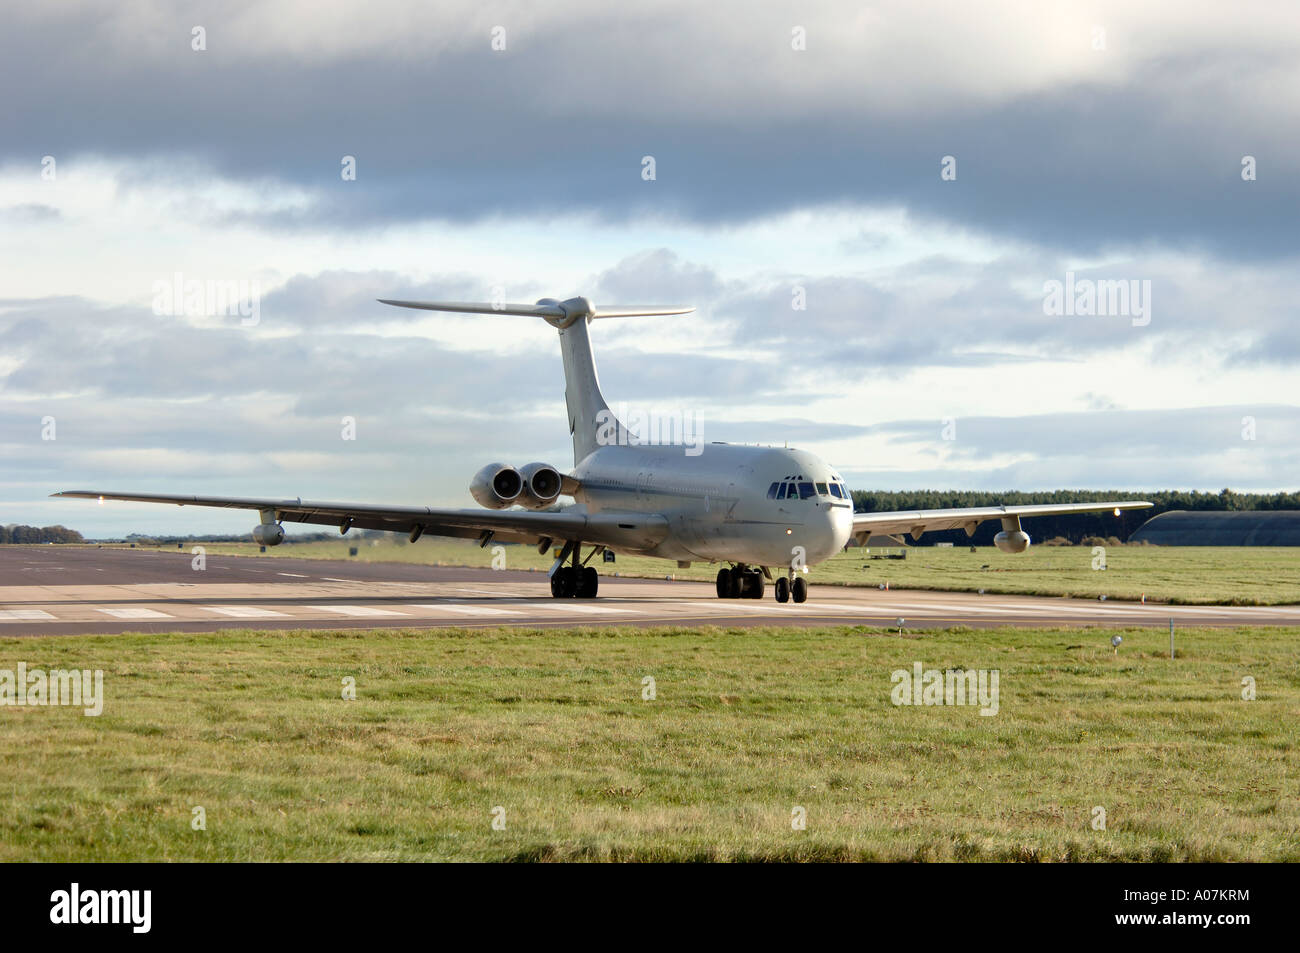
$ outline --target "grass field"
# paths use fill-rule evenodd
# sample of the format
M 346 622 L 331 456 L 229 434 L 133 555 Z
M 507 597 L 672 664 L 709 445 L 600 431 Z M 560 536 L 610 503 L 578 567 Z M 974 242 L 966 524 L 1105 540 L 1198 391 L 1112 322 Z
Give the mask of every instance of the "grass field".
M 1165 632 L 1126 630 L 1118 656 L 1111 653 L 1108 631 L 953 630 L 901 635 L 849 628 L 810 629 L 448 630 L 174 634 L 3 640 L 3 667 L 103 668 L 106 702 L 98 719 L 67 708 L 0 708 L 4 800 L 0 807 L 0 860 L 563 860 L 1123 860 L 1172 861 L 1300 860 L 1300 629 L 1183 630 L 1178 660 L 1168 660 Z M 923 666 L 999 670 L 999 712 L 986 718 L 973 707 L 897 707 L 891 703 L 891 671 Z M 1094 806 L 1106 809 L 1106 830 L 1092 829 Z M 1240 697 L 1247 675 L 1258 683 L 1255 700 Z M 206 812 L 206 830 L 191 829 L 194 807 Z M 655 679 L 657 698 L 642 700 L 645 676 Z M 796 807 L 806 810 L 806 830 L 791 829 Z M 356 700 L 340 697 L 347 676 L 355 678 Z M 504 808 L 504 830 L 491 828 L 496 807 Z
M 1091 547 L 1032 547 L 1025 554 L 1009 555 L 994 549 L 911 547 L 906 560 L 873 559 L 861 549 L 851 549 L 811 569 L 809 579 L 813 584 L 882 585 L 898 588 L 973 591 L 984 590 L 991 593 L 1120 598 L 1190 604 L 1270 605 L 1300 603 L 1300 548 L 1118 546 L 1105 549 L 1105 570 L 1093 570 L 1094 555 Z M 491 566 L 494 551 L 471 542 L 427 538 L 411 546 L 403 539 L 359 539 L 284 545 L 267 550 L 266 556 L 413 562 L 435 565 Z M 627 575 L 712 580 L 718 567 L 700 563 L 684 570 L 669 561 L 621 556 L 614 566 L 601 565 L 601 571 Z M 542 556 L 529 546 L 506 546 L 504 550 L 507 568 L 543 570 L 550 567 L 551 556 Z M 258 555 L 255 544 L 207 543 L 208 553 Z M 347 555 L 352 545 L 359 547 L 357 557 Z

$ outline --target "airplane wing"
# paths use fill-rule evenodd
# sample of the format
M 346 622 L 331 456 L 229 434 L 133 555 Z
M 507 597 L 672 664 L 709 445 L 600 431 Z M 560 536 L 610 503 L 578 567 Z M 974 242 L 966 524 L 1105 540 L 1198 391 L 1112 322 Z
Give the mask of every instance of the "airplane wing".
M 402 532 L 466 538 L 484 538 L 506 542 L 539 543 L 543 540 L 574 541 L 633 551 L 652 547 L 668 533 L 668 522 L 660 515 L 636 513 L 610 513 L 588 514 L 582 505 L 554 511 L 498 510 L 459 510 L 307 501 L 110 492 L 76 490 L 59 492 L 51 496 L 253 510 L 263 514 L 263 522 L 290 522 Z
M 979 523 L 995 519 L 1004 521 L 1004 528 L 1019 528 L 1019 518 L 1082 513 L 1112 512 L 1118 515 L 1120 511 L 1150 508 L 1154 504 L 1144 501 L 1109 502 L 978 507 L 906 511 L 858 513 L 854 514 L 853 537 L 861 544 L 872 535 L 889 535 L 907 532 L 915 542 L 925 532 L 963 528 L 968 535 L 973 535 Z M 1013 521 L 1012 527 L 1006 524 Z

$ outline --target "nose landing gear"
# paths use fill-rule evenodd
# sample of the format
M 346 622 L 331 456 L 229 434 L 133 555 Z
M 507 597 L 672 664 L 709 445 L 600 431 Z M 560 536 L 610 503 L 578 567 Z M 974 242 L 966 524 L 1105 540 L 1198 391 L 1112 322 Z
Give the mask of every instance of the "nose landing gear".
M 776 601 L 783 604 L 792 599 L 796 604 L 806 602 L 808 589 L 806 580 L 801 576 L 787 577 L 783 576 L 776 579 L 774 588 Z
M 807 597 L 807 581 L 801 576 L 796 576 L 791 584 L 791 597 L 794 603 L 802 603 L 806 601 Z

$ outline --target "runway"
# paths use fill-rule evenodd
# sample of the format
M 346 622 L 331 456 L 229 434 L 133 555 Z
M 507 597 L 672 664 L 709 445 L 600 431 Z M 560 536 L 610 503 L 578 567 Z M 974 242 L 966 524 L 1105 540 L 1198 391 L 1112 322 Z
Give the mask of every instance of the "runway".
M 717 600 L 712 583 L 623 578 L 603 574 L 597 600 L 552 599 L 544 573 L 269 557 L 206 556 L 206 569 L 194 570 L 190 552 L 49 546 L 0 546 L 0 636 L 220 630 L 230 628 L 318 628 L 651 625 L 800 625 L 855 624 L 896 627 L 901 617 L 905 627 L 971 626 L 1166 625 L 1171 617 L 1180 625 L 1300 625 L 1300 606 L 1259 607 L 1173 606 L 1036 597 L 819 586 L 813 569 L 808 603 L 777 605 L 769 587 L 764 600 Z

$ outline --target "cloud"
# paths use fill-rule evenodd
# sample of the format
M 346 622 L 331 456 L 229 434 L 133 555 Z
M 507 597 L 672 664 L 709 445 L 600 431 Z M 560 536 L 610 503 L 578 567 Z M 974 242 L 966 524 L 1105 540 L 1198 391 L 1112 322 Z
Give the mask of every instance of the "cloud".
M 1296 11 L 1278 3 L 1234 19 L 1176 4 L 1103 4 L 1095 11 L 1105 30 L 1105 50 L 1093 49 L 1095 23 L 1079 14 L 1013 2 L 996 11 L 891 3 L 779 11 L 737 5 L 611 11 L 577 2 L 537 9 L 513 4 L 491 14 L 467 4 L 350 14 L 342 8 L 238 7 L 206 15 L 207 51 L 191 50 L 192 12 L 159 4 L 59 13 L 16 11 L 7 26 L 0 76 L 7 88 L 35 88 L 59 110 L 35 109 L 21 96 L 0 103 L 5 157 L 103 155 L 132 161 L 145 185 L 159 162 L 201 160 L 216 174 L 306 194 L 310 201 L 270 207 L 253 218 L 267 227 L 374 229 L 399 221 L 584 214 L 618 223 L 654 216 L 729 225 L 811 206 L 904 206 L 922 221 L 958 223 L 1051 248 L 1087 251 L 1156 241 L 1240 257 L 1292 255 L 1300 248 L 1293 224 L 1300 206 L 1300 160 L 1286 138 L 1299 113 Z M 1259 159 L 1258 181 L 1242 182 L 1240 161 L 1248 153 Z M 940 158 L 957 157 L 957 181 L 940 181 Z M 504 53 L 490 48 L 492 27 L 505 26 L 509 40 Z M 356 182 L 339 178 L 342 156 L 358 159 Z M 794 25 L 807 30 L 808 50 L 790 49 Z M 657 158 L 657 179 L 640 177 L 644 155 Z

